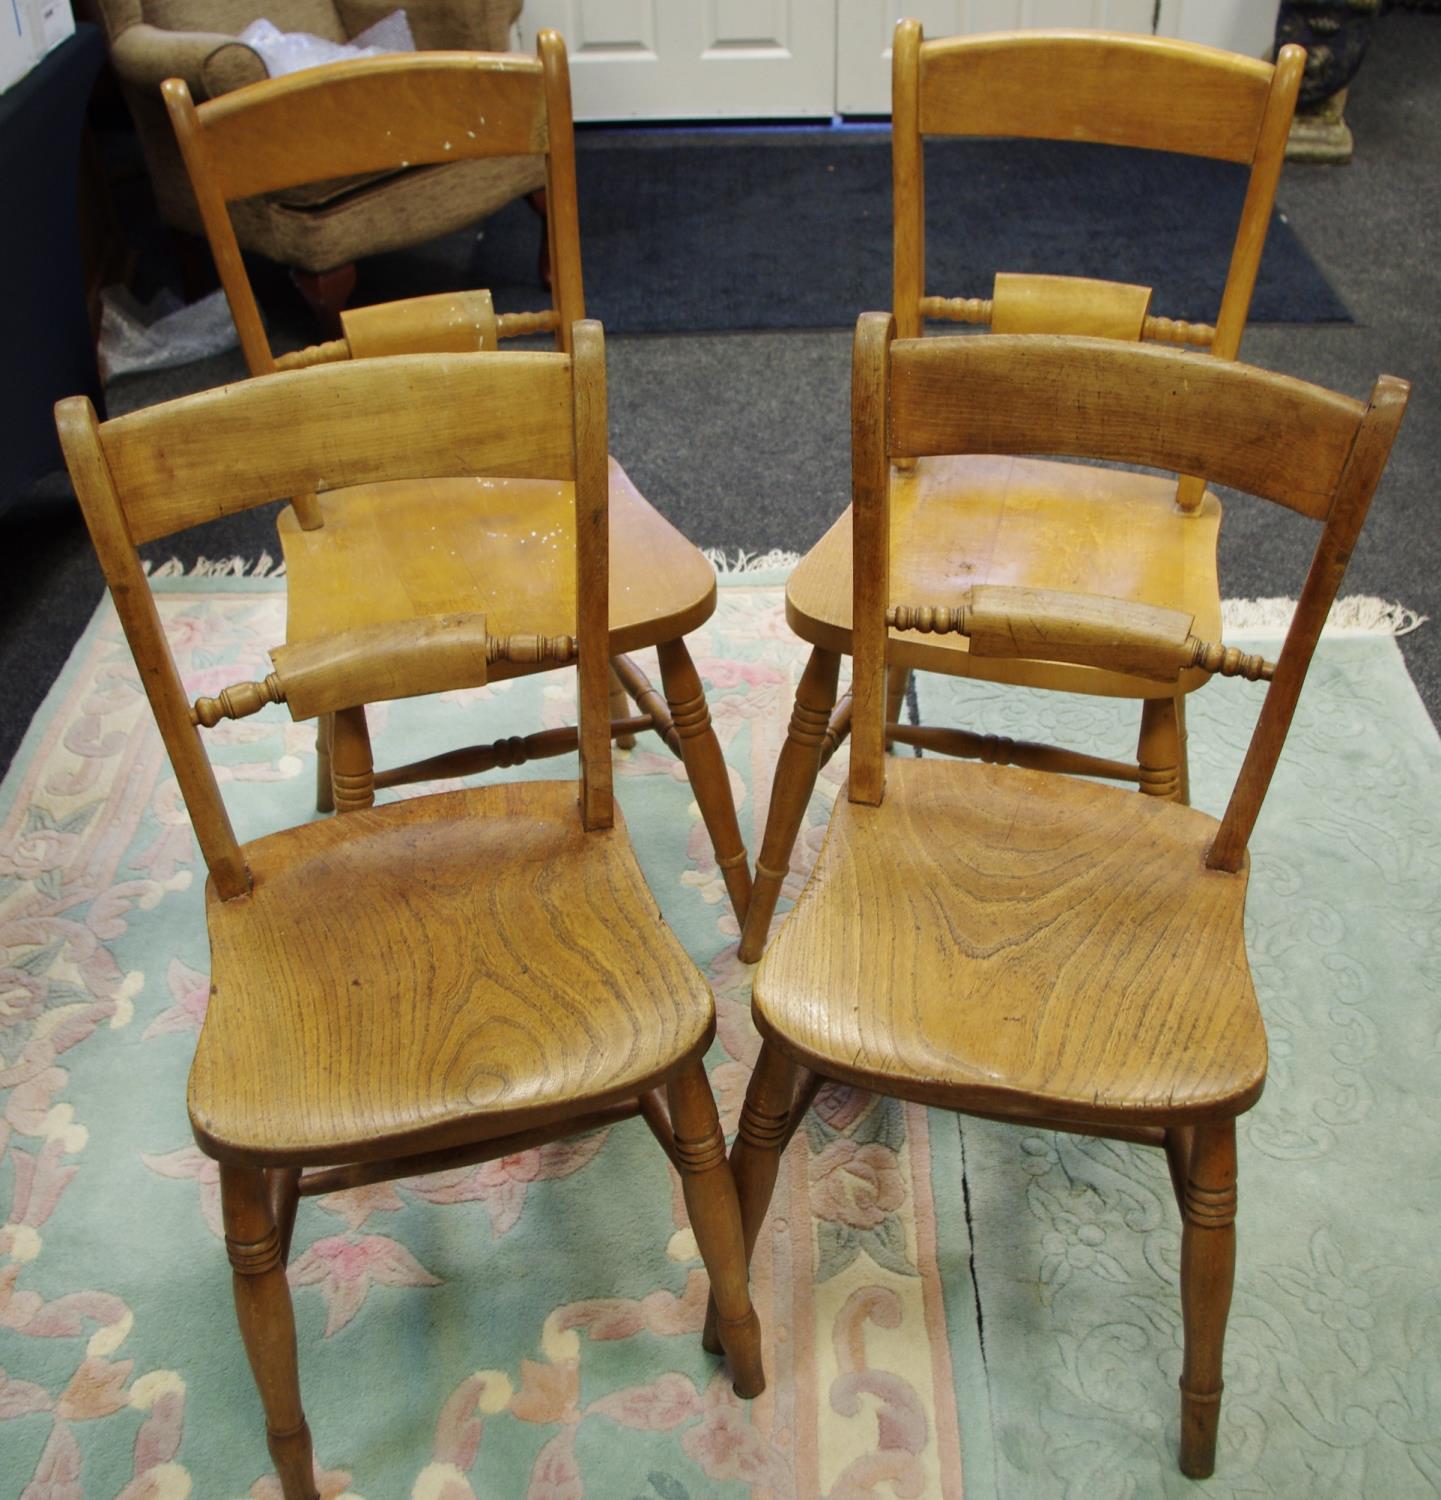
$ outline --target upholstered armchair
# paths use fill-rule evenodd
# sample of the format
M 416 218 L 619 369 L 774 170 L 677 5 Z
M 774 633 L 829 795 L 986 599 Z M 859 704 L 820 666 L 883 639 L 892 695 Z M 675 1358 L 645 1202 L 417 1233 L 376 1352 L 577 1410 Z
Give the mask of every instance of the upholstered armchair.
M 403 4 L 419 50 L 507 51 L 511 25 L 522 9 L 522 0 L 99 0 L 113 62 L 138 130 L 162 219 L 175 230 L 198 235 L 202 226 L 158 87 L 167 77 L 183 77 L 197 102 L 265 78 L 266 69 L 258 54 L 235 38 L 250 22 L 263 16 L 283 31 L 305 31 L 338 42 L 346 42 Z M 355 259 L 416 244 L 472 223 L 524 194 L 543 212 L 544 159 L 539 157 L 468 161 L 315 185 L 237 203 L 232 210 L 240 246 L 283 264 L 329 334 L 355 283 Z

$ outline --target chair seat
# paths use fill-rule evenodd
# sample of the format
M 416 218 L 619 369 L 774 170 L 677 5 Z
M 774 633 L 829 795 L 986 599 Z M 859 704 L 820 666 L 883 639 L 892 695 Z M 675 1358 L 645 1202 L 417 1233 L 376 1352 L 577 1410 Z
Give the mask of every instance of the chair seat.
M 400 481 L 352 487 L 320 495 L 324 524 L 312 531 L 301 530 L 289 506 L 280 514 L 279 533 L 288 579 L 287 641 L 294 642 L 364 625 L 456 611 L 485 612 L 491 634 L 571 632 L 575 626 L 573 487 L 569 483 L 497 478 Z M 704 556 L 648 503 L 613 457 L 609 464 L 611 652 L 620 653 L 680 638 L 707 620 L 715 608 L 715 572 Z M 490 670 L 492 680 L 521 675 L 534 668 L 497 661 Z
M 912 472 L 892 471 L 889 599 L 894 603 L 948 605 L 973 584 L 1006 584 L 1087 593 L 1185 610 L 1195 615 L 1194 633 L 1206 640 L 1221 639 L 1216 551 L 1222 506 L 1210 491 L 1196 512 L 1184 513 L 1175 506 L 1175 479 L 1077 464 L 1005 457 L 948 455 L 920 459 Z M 965 637 L 892 633 L 892 663 L 901 667 L 1099 696 L 1166 697 L 1201 686 L 1207 675 L 1193 670 L 1182 674 L 1178 684 L 1163 684 L 1078 665 L 972 658 Z M 793 631 L 812 644 L 849 654 L 852 604 L 851 515 L 849 508 L 797 566 L 787 586 L 787 619 Z
M 1243 928 L 1246 875 L 1207 870 L 1203 860 L 1217 822 L 1185 806 L 1087 782 L 1011 768 L 898 758 L 888 763 L 886 794 L 879 808 L 838 800 L 816 869 L 754 976 L 754 1015 L 762 1032 L 822 1075 L 956 1110 L 1097 1124 L 1173 1124 L 1232 1116 L 1253 1104 L 1264 1083 L 1267 1044 L 1247 964 Z
M 639 869 L 618 811 L 614 829 L 586 833 L 579 824 L 575 781 L 496 785 L 399 802 L 288 830 L 245 845 L 254 890 L 229 903 L 207 896 L 212 958 L 212 994 L 190 1079 L 189 1104 L 194 1133 L 203 1150 L 223 1161 L 263 1166 L 341 1163 L 436 1149 L 509 1133 L 633 1097 L 704 1051 L 714 1028 L 713 1000 L 707 984 L 664 923 Z

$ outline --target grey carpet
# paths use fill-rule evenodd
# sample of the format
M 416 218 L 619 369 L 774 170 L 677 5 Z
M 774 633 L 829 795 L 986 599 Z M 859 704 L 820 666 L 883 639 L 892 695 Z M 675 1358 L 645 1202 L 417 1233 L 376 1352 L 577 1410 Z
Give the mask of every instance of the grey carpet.
M 891 272 L 890 151 L 886 128 L 792 129 L 697 139 L 693 131 L 607 131 L 580 137 L 578 166 L 588 311 L 615 334 L 853 327 L 857 310 L 889 304 Z M 1075 142 L 935 140 L 926 147 L 928 284 L 951 295 L 986 295 L 997 269 L 1100 277 L 1153 287 L 1157 313 L 1194 321 L 1212 321 L 1219 303 L 1248 174 L 1235 164 Z M 520 202 L 488 220 L 482 240 L 467 232 L 371 263 L 364 294 L 376 300 L 476 283 L 489 287 L 504 312 L 543 305 L 535 285 L 535 218 Z M 1252 304 L 1253 320 L 1304 323 L 1348 321 L 1348 313 L 1285 221 L 1274 214 Z
M 1253 327 L 1242 354 L 1258 363 L 1363 396 L 1383 369 L 1413 379 L 1415 396 L 1373 515 L 1347 578 L 1348 591 L 1386 594 L 1441 620 L 1441 540 L 1430 486 L 1441 465 L 1441 221 L 1436 132 L 1441 103 L 1441 17 L 1395 11 L 1380 20 L 1372 49 L 1352 91 L 1347 115 L 1358 137 L 1355 161 L 1344 169 L 1288 165 L 1278 194 L 1283 213 L 1356 320 L 1349 325 Z M 807 548 L 838 513 L 848 497 L 848 333 L 777 332 L 616 337 L 609 340 L 612 448 L 650 499 L 696 542 L 728 549 Z M 0 590 L 7 616 L 0 634 L 0 687 L 8 708 L 0 729 L 0 763 L 7 763 L 27 722 L 100 597 L 99 573 L 61 483 L 55 482 L 0 517 Z M 1311 540 L 1283 515 L 1250 502 L 1232 505 L 1222 537 L 1222 576 L 1228 594 L 1295 593 Z M 174 538 L 148 551 L 184 559 L 276 552 L 271 516 L 254 512 Z M 113 412 L 130 409 L 242 374 L 237 354 L 176 371 L 118 381 L 109 391 Z M 1407 664 L 1434 721 L 1441 712 L 1441 663 L 1435 622 L 1401 641 Z

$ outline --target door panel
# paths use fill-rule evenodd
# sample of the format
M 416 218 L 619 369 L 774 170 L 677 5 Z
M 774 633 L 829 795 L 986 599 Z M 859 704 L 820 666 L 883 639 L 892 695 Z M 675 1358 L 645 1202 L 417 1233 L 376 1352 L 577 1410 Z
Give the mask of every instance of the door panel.
M 809 0 L 528 0 L 518 26 L 522 48 L 532 50 L 537 30 L 553 26 L 565 37 L 570 54 L 575 119 L 584 120 L 831 117 L 834 109 L 836 14 L 833 5 Z

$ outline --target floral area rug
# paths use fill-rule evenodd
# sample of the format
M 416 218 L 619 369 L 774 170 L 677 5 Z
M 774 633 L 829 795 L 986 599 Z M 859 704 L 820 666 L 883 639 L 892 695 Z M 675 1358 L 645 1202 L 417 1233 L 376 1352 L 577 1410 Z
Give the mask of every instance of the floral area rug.
M 747 1406 L 698 1343 L 706 1286 L 671 1168 L 638 1121 L 484 1165 L 305 1201 L 291 1259 L 304 1389 L 326 1499 L 681 1500 L 1154 1495 L 1188 1490 L 1175 1466 L 1178 1228 L 1159 1152 L 987 1125 L 830 1088 L 787 1154 L 754 1272 L 767 1339 L 770 1389 Z M 0 930 L 0 1494 L 31 1500 L 275 1500 L 258 1404 L 234 1325 L 213 1166 L 193 1148 L 184 1111 L 184 1079 L 208 993 L 202 866 L 114 616 L 106 604 L 77 649 L 0 792 Z M 1441 1482 L 1436 1254 L 1437 878 L 1441 750 L 1388 639 L 1344 638 L 1325 644 L 1257 839 L 1248 930 L 1274 1049 L 1271 1085 L 1243 1130 L 1241 1246 L 1217 1494 L 1427 1495 Z M 711 1076 L 731 1130 L 757 1048 L 734 925 L 689 788 L 670 755 L 646 741 L 617 757 L 617 787 L 643 866 L 669 921 L 715 985 L 720 1019 Z M 789 634 L 775 582 L 741 575 L 722 587 L 716 617 L 692 639 L 753 853 L 804 650 Z M 163 617 L 193 694 L 260 672 L 283 627 L 280 587 L 242 578 L 160 582 Z M 212 735 L 223 788 L 242 839 L 313 815 L 313 731 L 270 710 Z M 572 693 L 561 673 L 374 711 L 378 762 L 568 720 Z M 1134 733 L 1134 711 L 1110 704 L 925 679 L 919 689 L 927 716 L 1121 753 Z M 1191 741 L 1197 804 L 1214 810 L 1242 748 L 1259 691 L 1227 681 L 1192 698 Z M 845 773 L 842 757 L 824 772 L 791 871 L 797 890 Z M 557 761 L 504 775 L 569 774 Z

